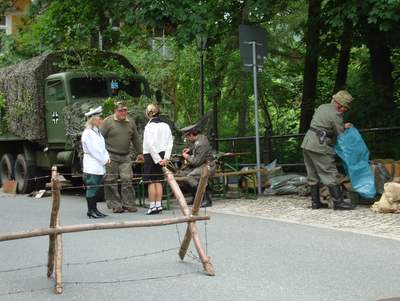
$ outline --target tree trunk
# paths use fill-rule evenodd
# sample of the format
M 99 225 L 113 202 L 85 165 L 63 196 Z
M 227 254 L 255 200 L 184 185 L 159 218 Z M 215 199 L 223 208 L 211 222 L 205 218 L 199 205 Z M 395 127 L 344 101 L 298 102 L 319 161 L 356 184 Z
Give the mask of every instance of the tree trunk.
M 314 112 L 316 93 L 316 83 L 318 72 L 319 41 L 320 27 L 321 0 L 309 0 L 306 42 L 306 52 L 304 72 L 303 90 L 303 94 L 301 108 L 300 126 L 299 131 L 304 132 L 308 129 Z
M 396 107 L 394 100 L 394 81 L 392 75 L 393 69 L 393 65 L 391 61 L 391 50 L 388 46 L 388 42 L 385 33 L 379 30 L 379 28 L 374 24 L 369 24 L 365 20 L 364 25 L 365 30 L 363 33 L 365 37 L 370 56 L 371 70 L 371 75 L 374 85 L 374 90 L 376 101 L 381 111 L 386 112 L 392 112 Z
M 238 113 L 238 136 L 241 137 L 245 136 L 247 131 L 248 117 L 248 96 L 246 87 L 247 85 L 248 77 L 249 79 L 248 73 L 242 71 L 240 77 L 240 85 L 239 89 L 240 91 L 240 97 L 239 101 L 240 101 Z
M 338 67 L 336 76 L 335 85 L 334 89 L 333 94 L 340 90 L 345 89 L 347 78 L 348 66 L 350 58 L 350 53 L 352 45 L 353 31 L 353 27 L 352 22 L 348 20 L 345 22 L 341 39 L 341 47 L 339 55 Z

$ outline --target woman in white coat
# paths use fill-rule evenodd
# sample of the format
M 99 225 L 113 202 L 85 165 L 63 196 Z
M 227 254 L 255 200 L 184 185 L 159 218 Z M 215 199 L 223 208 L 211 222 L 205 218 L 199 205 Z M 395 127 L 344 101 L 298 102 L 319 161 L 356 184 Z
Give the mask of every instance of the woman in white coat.
M 161 203 L 163 192 L 162 182 L 164 178 L 162 166 L 165 166 L 170 157 L 173 145 L 173 137 L 169 125 L 161 120 L 159 117 L 160 111 L 158 105 L 153 104 L 149 104 L 146 109 L 146 114 L 149 119 L 144 131 L 143 145 L 144 163 L 144 170 L 143 181 L 148 184 L 148 189 L 149 209 L 146 214 L 157 214 L 161 212 L 163 208 Z
M 88 210 L 86 215 L 90 218 L 101 218 L 107 216 L 99 211 L 97 207 L 98 190 L 102 189 L 103 178 L 105 173 L 105 165 L 109 163 L 110 161 L 109 155 L 105 147 L 105 141 L 99 130 L 99 128 L 103 120 L 101 116 L 102 110 L 101 106 L 84 114 L 88 119 L 84 130 L 81 137 L 82 148 L 84 153 L 83 160 L 83 170 L 86 187 L 86 197 Z

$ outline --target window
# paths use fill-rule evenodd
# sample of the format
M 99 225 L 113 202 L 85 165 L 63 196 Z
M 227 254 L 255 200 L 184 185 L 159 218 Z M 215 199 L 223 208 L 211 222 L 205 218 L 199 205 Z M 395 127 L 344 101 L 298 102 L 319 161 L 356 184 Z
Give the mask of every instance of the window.
M 47 82 L 47 101 L 52 102 L 57 101 L 61 101 L 65 100 L 65 94 L 63 85 L 61 80 L 55 80 Z
M 107 98 L 109 95 L 108 84 L 108 80 L 100 78 L 74 78 L 70 80 L 71 95 L 73 99 L 88 98 Z

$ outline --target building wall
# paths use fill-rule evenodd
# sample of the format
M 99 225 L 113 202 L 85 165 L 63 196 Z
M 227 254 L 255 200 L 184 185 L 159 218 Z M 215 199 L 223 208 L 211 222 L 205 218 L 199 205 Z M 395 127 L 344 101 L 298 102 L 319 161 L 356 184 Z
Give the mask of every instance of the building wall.
M 18 28 L 18 27 L 22 26 L 22 18 L 26 13 L 27 8 L 31 4 L 31 0 L 17 0 L 13 8 L 8 11 L 6 11 L 5 16 L 5 25 L 4 23 L 0 24 L 0 31 L 4 31 L 8 34 L 12 34 L 15 33 Z

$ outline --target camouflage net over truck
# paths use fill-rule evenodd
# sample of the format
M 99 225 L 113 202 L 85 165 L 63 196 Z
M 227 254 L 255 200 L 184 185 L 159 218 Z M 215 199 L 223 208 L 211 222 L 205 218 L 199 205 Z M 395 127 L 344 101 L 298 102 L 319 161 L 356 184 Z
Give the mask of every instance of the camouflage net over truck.
M 1 124 L 2 134 L 9 133 L 24 139 L 41 143 L 45 143 L 47 138 L 46 132 L 45 109 L 45 100 L 44 96 L 45 86 L 45 80 L 49 75 L 65 71 L 82 71 L 90 73 L 100 73 L 105 70 L 108 72 L 116 72 L 120 74 L 137 73 L 136 69 L 132 66 L 126 58 L 118 54 L 93 50 L 82 51 L 71 53 L 63 52 L 59 52 L 44 54 L 21 62 L 17 64 L 0 69 L 0 96 L 5 98 L 5 104 L 2 109 L 1 120 Z
M 60 70 L 57 64 L 59 57 L 54 54 L 45 54 L 22 62 L 18 64 L 0 69 L 0 93 L 4 96 L 6 101 L 1 122 L 4 123 L 2 128 L 6 128 L 8 132 L 19 137 L 33 141 L 44 141 L 46 138 L 46 134 L 44 106 L 44 92 L 45 78 L 51 74 L 59 72 Z

